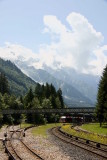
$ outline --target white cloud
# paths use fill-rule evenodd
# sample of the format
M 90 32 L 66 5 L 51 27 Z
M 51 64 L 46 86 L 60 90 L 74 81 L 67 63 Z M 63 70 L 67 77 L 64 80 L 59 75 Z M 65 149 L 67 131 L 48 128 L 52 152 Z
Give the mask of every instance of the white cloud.
M 19 61 L 28 62 L 26 63 L 30 66 L 31 64 L 31 66 L 36 64 L 36 67 L 39 68 L 41 67 L 39 63 L 38 62 L 38 57 L 34 52 L 33 54 L 32 50 L 20 45 L 16 44 L 12 44 L 8 42 L 6 42 L 4 47 L 0 47 L 0 57 L 6 60 L 12 60 L 10 61 L 14 62 L 18 60 Z
M 25 60 L 27 60 L 32 57 L 37 58 L 37 56 L 30 50 L 32 49 L 29 49 L 21 45 L 16 44 L 12 44 L 8 42 L 6 42 L 4 47 L 0 47 L 0 56 L 5 59 L 10 59 L 14 61 L 15 60 L 18 58 L 23 58 L 24 56 Z
M 66 27 L 58 20 L 56 16 L 48 15 L 49 16 L 44 16 L 44 21 L 45 27 L 46 25 L 45 31 L 48 32 L 53 33 L 51 32 L 58 34 L 62 34 L 60 33 L 66 32 Z
M 18 58 L 23 60 L 24 61 L 29 61 L 29 65 L 33 65 L 37 68 L 42 68 L 43 64 L 47 64 L 46 65 L 54 68 L 54 69 L 62 67 L 72 67 L 80 72 L 90 73 L 95 74 L 100 74 L 107 63 L 107 55 L 104 54 L 105 51 L 107 51 L 107 45 L 103 46 L 101 44 L 104 38 L 102 34 L 101 33 L 96 31 L 94 28 L 88 21 L 85 17 L 78 13 L 73 12 L 67 16 L 66 20 L 70 26 L 68 30 L 66 25 L 62 24 L 60 20 L 58 20 L 56 16 L 49 15 L 45 16 L 44 17 L 44 25 L 45 23 L 44 33 L 49 33 L 51 37 L 51 40 L 50 45 L 48 44 L 41 45 L 40 49 L 39 49 L 38 53 L 33 53 L 32 50 L 26 48 L 20 45 L 6 43 L 6 47 L 0 47 L 0 55 L 1 57 L 6 59 L 10 59 L 14 61 Z
M 107 57 L 104 53 L 106 52 L 107 54 L 107 45 L 105 45 L 95 50 L 94 53 L 96 57 L 97 58 L 93 60 L 89 63 L 94 66 L 95 66 L 93 70 L 92 71 L 93 75 L 95 73 L 99 75 L 102 73 L 103 69 L 107 63 Z
M 67 66 L 72 67 L 82 72 L 89 73 L 93 73 L 97 71 L 97 73 L 101 73 L 102 69 L 105 65 L 107 62 L 107 57 L 105 56 L 104 55 L 103 50 L 101 53 L 101 48 L 100 47 L 102 42 L 104 38 L 102 34 L 101 33 L 96 31 L 94 28 L 88 21 L 85 17 L 78 13 L 72 12 L 74 13 L 69 14 L 66 19 L 69 24 L 71 28 L 72 29 L 69 29 L 64 25 L 54 16 L 49 15 L 44 17 L 44 23 L 46 27 L 45 29 L 49 32 L 51 37 L 53 37 L 53 35 L 57 35 L 57 41 L 56 41 L 52 39 L 51 43 L 50 45 L 46 45 L 44 46 L 44 50 L 42 50 L 42 54 L 43 52 L 45 56 L 48 55 L 52 55 L 50 54 L 54 52 L 54 56 L 52 60 L 50 65 L 52 66 L 54 65 L 54 61 L 56 60 L 61 63 L 59 64 L 62 66 Z M 102 65 L 102 62 L 100 62 L 104 57 L 105 59 Z M 98 59 L 99 55 L 100 53 L 100 59 L 99 57 Z

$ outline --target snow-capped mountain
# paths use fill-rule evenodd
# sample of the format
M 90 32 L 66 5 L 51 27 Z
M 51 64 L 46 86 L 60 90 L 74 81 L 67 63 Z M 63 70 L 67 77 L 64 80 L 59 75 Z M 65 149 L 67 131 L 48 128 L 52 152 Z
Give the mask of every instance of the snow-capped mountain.
M 84 105 L 90 106 L 94 104 L 96 100 L 97 89 L 98 81 L 99 83 L 99 78 L 100 77 L 91 75 L 80 73 L 71 68 L 65 67 L 59 67 L 60 63 L 59 63 L 56 61 L 55 63 L 56 69 L 48 66 L 43 62 L 42 61 L 35 53 L 31 52 L 31 50 L 24 48 L 21 46 L 16 47 L 16 45 L 7 45 L 7 47 L 5 48 L 0 48 L 0 57 L 4 59 L 9 60 L 15 63 L 22 71 L 23 72 L 37 82 L 42 83 L 47 83 L 45 82 L 52 83 L 57 89 L 60 87 L 62 89 L 64 98 L 65 98 L 65 102 L 71 106 L 75 105 L 78 106 L 86 106 Z

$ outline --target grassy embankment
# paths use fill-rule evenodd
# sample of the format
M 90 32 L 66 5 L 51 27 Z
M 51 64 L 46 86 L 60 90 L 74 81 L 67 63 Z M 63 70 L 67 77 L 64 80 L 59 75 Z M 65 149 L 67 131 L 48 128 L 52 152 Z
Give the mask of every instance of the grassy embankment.
M 51 124 L 41 125 L 37 127 L 32 128 L 32 134 L 35 136 L 41 135 L 42 136 L 46 136 L 47 134 L 47 130 L 53 127 L 60 126 L 61 126 L 61 123 L 55 123 L 57 124 L 53 123 Z M 21 126 L 21 128 L 25 128 L 33 125 L 33 124 L 26 123 L 22 123 Z
M 21 128 L 25 128 L 33 125 L 34 124 L 26 123 L 22 123 L 21 126 Z
M 51 124 L 41 125 L 37 127 L 32 128 L 32 134 L 35 136 L 41 135 L 42 136 L 46 136 L 47 134 L 47 130 L 53 127 L 60 126 L 61 126 L 61 123 L 55 123 L 57 124 L 53 123 Z M 33 125 L 34 124 L 26 123 L 21 123 L 21 128 L 25 128 Z
M 99 124 L 100 123 L 92 123 L 88 124 L 85 124 L 81 126 L 81 128 L 86 130 L 97 134 L 106 135 L 107 137 L 107 126 L 105 125 L 104 124 L 101 128 Z
M 46 138 L 47 134 L 47 130 L 53 127 L 60 126 L 61 126 L 61 123 L 55 123 L 57 124 L 53 123 L 51 124 L 42 125 L 32 129 L 32 134 L 35 136 L 42 135 L 40 136 L 45 136 Z
M 62 130 L 70 134 L 80 137 L 95 141 L 100 143 L 107 144 L 107 137 L 101 136 L 100 136 L 96 133 L 96 129 L 95 131 L 93 126 L 93 132 L 96 134 L 83 133 L 85 132 L 80 131 L 76 131 L 73 129 L 71 129 L 71 125 L 64 125 L 63 127 L 62 125 Z M 104 128 L 104 132 L 101 133 L 105 133 L 105 130 Z M 97 130 L 98 132 L 98 127 Z

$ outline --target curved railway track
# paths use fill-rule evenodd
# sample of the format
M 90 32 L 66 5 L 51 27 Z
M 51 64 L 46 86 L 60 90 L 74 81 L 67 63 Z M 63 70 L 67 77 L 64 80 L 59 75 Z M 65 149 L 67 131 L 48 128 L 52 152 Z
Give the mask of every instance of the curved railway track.
M 51 134 L 52 134 L 61 140 L 66 143 L 68 143 L 72 145 L 74 145 L 85 150 L 87 150 L 87 151 L 92 153 L 101 158 L 101 160 L 107 160 L 107 145 L 105 145 L 101 144 L 101 145 L 93 141 L 90 141 L 85 139 L 70 135 L 70 134 L 64 132 L 59 128 L 61 127 L 55 127 L 50 130 Z
M 5 141 L 4 142 L 6 152 L 11 160 L 31 160 L 29 159 L 34 160 L 43 160 L 43 158 L 41 157 L 34 151 L 25 144 L 22 139 L 23 135 L 23 131 L 25 131 L 21 129 L 20 131 L 20 129 L 14 130 L 14 128 L 11 128 L 13 129 L 9 131 L 7 140 Z

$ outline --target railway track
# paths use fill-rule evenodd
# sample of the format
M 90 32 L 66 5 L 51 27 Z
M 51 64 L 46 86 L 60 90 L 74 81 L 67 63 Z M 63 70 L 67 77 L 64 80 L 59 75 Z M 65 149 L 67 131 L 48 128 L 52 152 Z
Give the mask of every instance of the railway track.
M 4 142 L 6 152 L 11 160 L 31 160 L 29 159 L 34 160 L 43 160 L 43 158 L 41 157 L 34 151 L 30 148 L 24 143 L 22 138 L 23 136 L 23 132 L 22 128 L 20 131 L 20 129 L 14 130 L 14 128 L 8 132 L 8 136 Z
M 52 134 L 61 140 L 66 143 L 68 143 L 72 145 L 74 145 L 85 150 L 87 150 L 87 151 L 92 153 L 101 158 L 101 160 L 107 160 L 107 145 L 105 145 L 101 144 L 101 145 L 93 141 L 90 141 L 85 139 L 70 135 L 70 134 L 64 132 L 59 128 L 61 127 L 55 127 L 50 130 L 51 134 Z

